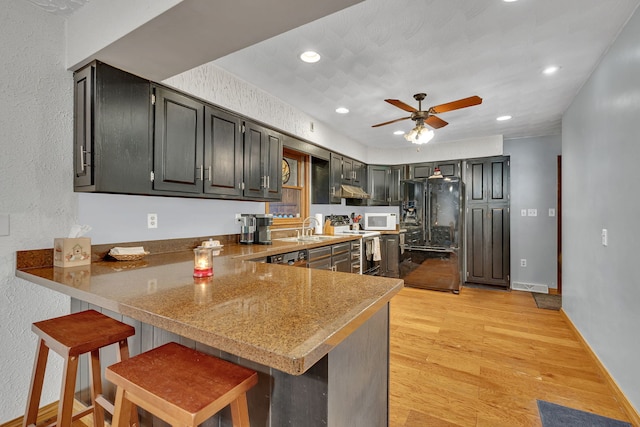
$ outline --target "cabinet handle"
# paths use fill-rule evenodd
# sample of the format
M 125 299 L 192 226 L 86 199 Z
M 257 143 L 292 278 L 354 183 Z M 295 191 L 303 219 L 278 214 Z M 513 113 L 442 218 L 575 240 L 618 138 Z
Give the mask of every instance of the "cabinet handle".
M 80 155 L 80 159 L 81 169 L 80 171 L 84 173 L 85 171 L 85 167 L 89 165 L 85 163 L 85 154 L 88 152 L 83 149 L 84 148 L 83 146 L 79 146 Z
M 208 181 L 211 182 L 212 180 L 212 167 L 208 167 L 206 168 L 207 172 Z
M 267 181 L 266 188 L 269 189 L 270 187 L 270 176 L 266 176 Z

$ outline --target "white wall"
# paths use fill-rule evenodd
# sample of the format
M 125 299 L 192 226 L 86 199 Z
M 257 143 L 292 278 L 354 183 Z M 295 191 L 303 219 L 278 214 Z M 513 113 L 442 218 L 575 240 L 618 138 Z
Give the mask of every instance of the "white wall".
M 557 215 L 557 158 L 561 153 L 562 140 L 560 135 L 554 136 L 504 140 L 504 155 L 510 156 L 511 211 L 510 215 L 511 251 L 511 282 L 546 285 L 550 288 L 557 288 L 557 217 L 549 217 L 549 208 L 554 209 Z M 521 209 L 537 209 L 537 216 L 521 216 Z M 527 267 L 520 267 L 520 259 L 527 259 Z
M 636 360 L 640 351 L 639 329 L 640 325 L 640 286 L 638 277 L 637 256 L 640 251 L 640 202 L 637 191 L 638 161 L 640 157 L 639 129 L 640 105 L 640 13 L 637 10 L 563 117 L 563 170 L 563 308 L 612 375 L 636 409 L 640 411 L 640 366 Z M 608 247 L 601 244 L 601 229 L 607 229 L 609 234 Z
M 66 70 L 64 62 L 64 21 L 59 17 L 49 14 L 25 1 L 5 1 L 0 19 L 0 56 L 2 63 L 0 70 L 0 163 L 0 214 L 10 215 L 10 235 L 0 237 L 0 340 L 0 423 L 22 415 L 25 408 L 31 370 L 36 347 L 35 337 L 29 326 L 35 321 L 69 313 L 69 298 L 19 279 L 15 278 L 15 252 L 19 250 L 52 247 L 53 238 L 65 235 L 76 215 L 77 198 L 72 191 L 72 81 L 72 74 Z M 48 371 L 42 403 L 46 404 L 58 399 L 60 384 L 61 358 L 53 353 L 49 359 L 53 363 Z

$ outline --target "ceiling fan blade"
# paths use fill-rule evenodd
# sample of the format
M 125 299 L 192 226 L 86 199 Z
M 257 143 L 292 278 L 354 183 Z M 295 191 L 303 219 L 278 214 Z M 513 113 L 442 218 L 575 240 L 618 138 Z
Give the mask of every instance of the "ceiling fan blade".
M 445 121 L 436 116 L 432 115 L 430 115 L 425 121 L 426 124 L 435 129 L 441 128 L 449 124 Z
M 418 110 L 399 100 L 395 99 L 385 99 L 385 102 L 387 102 L 401 109 L 412 113 L 418 111 Z
M 431 107 L 428 112 L 432 113 L 437 114 L 455 110 L 472 106 L 477 105 L 482 103 L 482 98 L 475 96 L 470 97 L 447 103 Z
M 373 127 L 378 127 L 390 124 L 411 118 L 411 116 L 407 117 L 405 117 L 389 121 L 381 123 L 374 125 L 371 126 Z

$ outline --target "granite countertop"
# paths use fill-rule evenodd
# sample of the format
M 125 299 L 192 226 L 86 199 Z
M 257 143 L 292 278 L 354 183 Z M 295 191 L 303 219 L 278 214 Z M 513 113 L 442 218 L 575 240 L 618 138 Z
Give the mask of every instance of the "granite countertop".
M 347 241 L 353 238 L 345 237 L 322 242 L 302 243 L 274 241 L 274 245 L 225 245 L 220 254 L 214 258 L 214 276 L 207 279 L 193 278 L 193 252 L 187 251 L 150 255 L 139 261 L 94 261 L 91 265 L 65 268 L 47 266 L 26 268 L 19 263 L 16 276 L 62 293 L 186 337 L 258 363 L 295 375 L 302 374 L 387 303 L 403 286 L 403 280 L 254 262 L 248 260 L 285 252 Z

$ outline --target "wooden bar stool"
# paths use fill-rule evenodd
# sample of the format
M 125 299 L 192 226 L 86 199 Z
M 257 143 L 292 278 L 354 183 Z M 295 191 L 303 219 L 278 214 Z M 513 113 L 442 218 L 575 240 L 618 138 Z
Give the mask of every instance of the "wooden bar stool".
M 249 421 L 246 392 L 257 383 L 258 377 L 255 371 L 191 349 L 176 343 L 169 343 L 108 367 L 105 374 L 106 378 L 117 386 L 115 405 L 112 427 L 126 426 L 129 420 L 127 416 L 135 406 L 139 406 L 165 421 L 175 426 L 197 426 L 227 406 L 231 406 L 233 427 L 249 426 Z
M 39 338 L 23 426 L 34 426 L 37 418 L 49 350 L 53 350 L 64 358 L 64 370 L 56 426 L 61 427 L 69 427 L 73 421 L 93 413 L 95 427 L 104 426 L 104 407 L 112 411 L 112 406 L 102 395 L 102 387 L 99 350 L 103 347 L 118 343 L 117 361 L 126 360 L 129 356 L 127 338 L 135 334 L 134 328 L 93 310 L 81 312 L 33 323 L 32 330 Z M 74 415 L 73 408 L 76 379 L 79 356 L 85 353 L 90 353 L 90 364 L 91 406 L 85 410 Z

